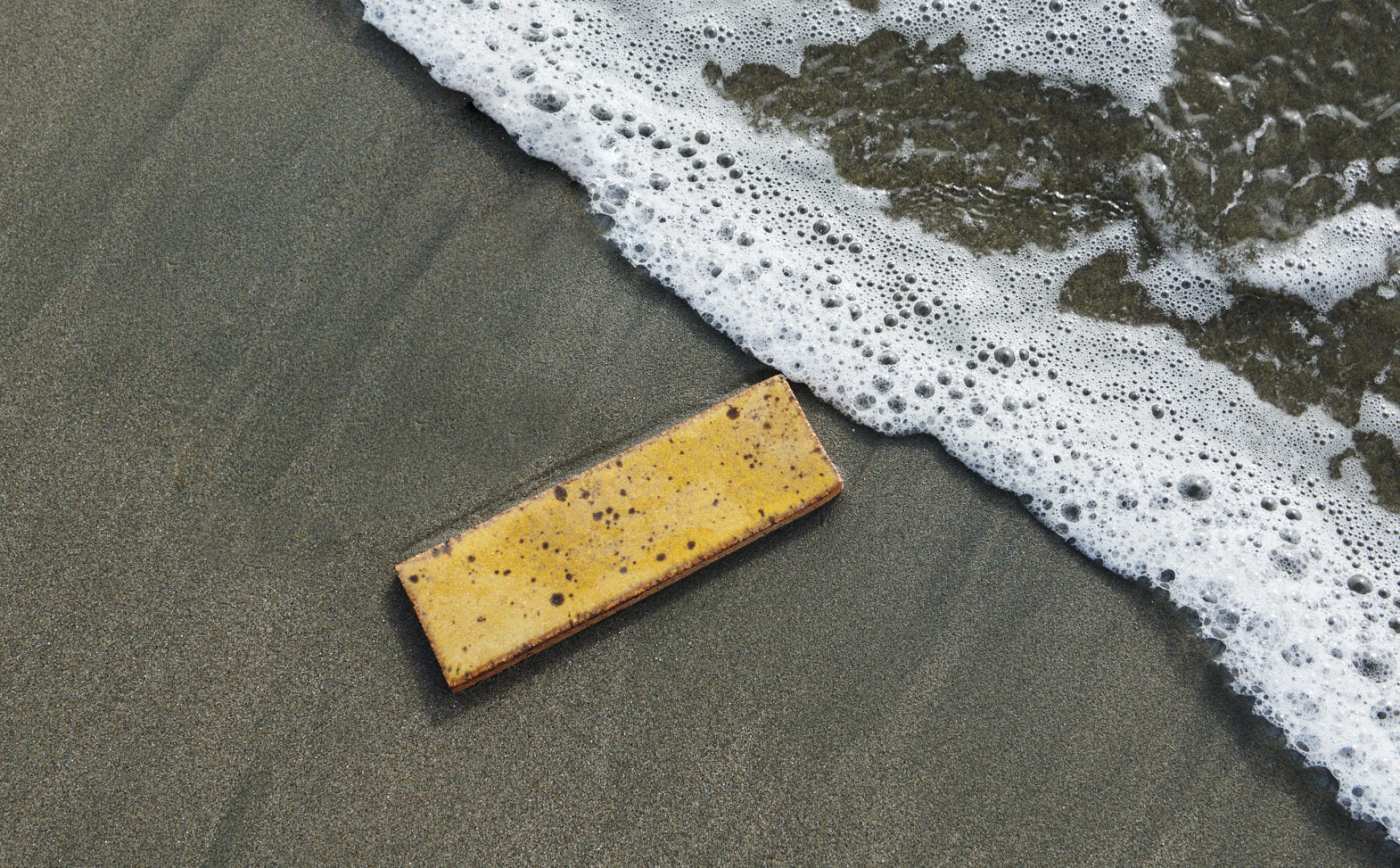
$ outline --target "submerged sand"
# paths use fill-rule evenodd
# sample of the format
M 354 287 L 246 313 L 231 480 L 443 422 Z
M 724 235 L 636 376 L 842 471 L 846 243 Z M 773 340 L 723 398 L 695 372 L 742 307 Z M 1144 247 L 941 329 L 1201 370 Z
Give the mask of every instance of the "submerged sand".
M 518 153 L 507 135 L 429 81 L 414 62 L 359 22 L 355 0 L 240 4 L 154 0 L 132 8 L 59 0 L 0 32 L 0 208 L 0 571 L 10 582 L 1 612 L 0 797 L 8 808 L 3 863 L 322 860 L 515 862 L 834 861 L 1349 864 L 1395 855 L 1334 805 L 1323 774 L 1301 769 L 1231 692 L 1187 622 L 1156 599 L 1088 563 L 926 440 L 881 439 L 799 393 L 849 486 L 834 505 L 465 695 L 449 695 L 390 567 L 405 552 L 768 373 L 611 251 L 563 175 Z

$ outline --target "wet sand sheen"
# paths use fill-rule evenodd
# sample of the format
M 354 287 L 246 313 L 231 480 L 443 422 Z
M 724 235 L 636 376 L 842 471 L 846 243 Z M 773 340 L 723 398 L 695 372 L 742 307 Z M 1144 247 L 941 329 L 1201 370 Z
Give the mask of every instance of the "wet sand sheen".
M 669 295 L 626 267 L 595 232 L 579 195 L 555 170 L 521 156 L 502 132 L 426 81 L 417 65 L 359 23 L 355 1 L 247 7 L 156 0 L 133 12 L 64 0 L 0 38 L 0 100 L 17 107 L 0 140 L 15 169 L 0 178 L 8 219 L 0 231 L 0 491 L 0 569 L 14 579 L 0 622 L 10 652 L 0 730 L 14 749 L 0 768 L 0 794 L 13 809 L 7 861 L 349 859 L 634 861 L 736 859 L 1357 863 L 1383 854 L 1235 702 L 1180 618 L 1070 552 L 1018 509 L 923 441 L 877 438 L 802 394 L 804 407 L 850 483 L 838 504 L 458 700 L 446 693 L 389 566 L 408 549 L 765 374 Z M 943 524 L 911 520 L 929 502 L 942 504 Z

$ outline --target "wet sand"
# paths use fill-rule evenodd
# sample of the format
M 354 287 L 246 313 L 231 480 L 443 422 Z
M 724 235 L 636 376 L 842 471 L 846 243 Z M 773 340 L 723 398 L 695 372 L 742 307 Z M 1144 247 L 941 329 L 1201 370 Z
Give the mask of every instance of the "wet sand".
M 3 863 L 352 861 L 525 863 L 778 861 L 947 863 L 1366 864 L 1395 854 L 1333 804 L 1324 775 L 1300 768 L 1233 694 L 1184 619 L 1160 601 L 1088 563 L 925 440 L 891 440 L 860 430 L 801 391 L 804 406 L 848 481 L 835 504 L 458 698 L 447 692 L 390 567 L 404 553 L 767 374 L 609 248 L 565 177 L 517 152 L 507 134 L 431 82 L 409 58 L 359 22 L 355 0 L 236 4 L 155 0 L 133 7 L 58 0 L 0 32 L 0 209 L 0 567 L 9 591 L 0 612 Z

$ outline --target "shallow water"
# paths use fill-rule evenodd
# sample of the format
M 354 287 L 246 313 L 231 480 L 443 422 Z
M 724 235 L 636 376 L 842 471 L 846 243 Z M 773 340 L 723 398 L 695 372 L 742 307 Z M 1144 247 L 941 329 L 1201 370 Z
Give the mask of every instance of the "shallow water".
M 489 0 L 367 0 L 366 18 L 418 56 L 440 82 L 469 94 L 531 153 L 559 164 L 587 188 L 619 248 L 747 350 L 878 431 L 931 434 L 981 475 L 1013 492 L 1062 537 L 1126 577 L 1154 584 L 1193 612 L 1260 713 L 1282 727 L 1294 749 L 1336 775 L 1345 806 L 1400 836 L 1400 482 L 1397 478 L 1400 309 L 1400 65 L 1391 49 L 1400 35 L 1400 9 L 1365 3 L 1262 4 L 1037 2 L 899 3 L 493 2 Z M 937 503 L 909 521 L 937 521 Z
M 883 30 L 856 44 L 809 47 L 795 77 L 767 65 L 748 65 L 718 83 L 757 120 L 821 134 L 843 178 L 890 193 L 889 212 L 978 251 L 1013 250 L 1029 245 L 1063 249 L 1078 234 L 1130 219 L 1140 244 L 1131 264 L 1121 252 L 1106 253 L 1074 274 L 1060 299 L 1067 311 L 1133 324 L 1166 324 L 1182 332 L 1194 349 L 1250 381 L 1259 396 L 1295 414 L 1316 405 L 1348 426 L 1357 426 L 1367 392 L 1400 406 L 1400 334 L 1400 304 L 1393 304 L 1400 261 L 1400 238 L 1391 208 L 1400 200 L 1400 57 L 1389 47 L 1396 34 L 1393 16 L 1328 2 L 1306 5 L 1272 2 L 1241 12 L 1223 4 L 1171 5 L 1179 47 L 1175 80 L 1141 113 L 1127 112 L 1105 89 L 1049 87 L 1038 77 L 999 72 L 975 78 L 959 60 L 965 46 L 959 36 L 933 47 Z M 1260 266 L 1259 250 L 1296 242 L 1314 227 L 1345 214 L 1381 237 L 1359 247 L 1376 262 L 1285 260 L 1281 279 Z M 1175 258 L 1195 258 L 1212 277 L 1214 298 L 1182 316 L 1161 308 L 1131 275 Z M 1384 506 L 1400 513 L 1394 443 L 1354 429 L 1353 448 Z M 1323 248 L 1357 251 L 1330 238 Z M 1299 298 L 1280 298 L 1279 289 L 1292 289 Z

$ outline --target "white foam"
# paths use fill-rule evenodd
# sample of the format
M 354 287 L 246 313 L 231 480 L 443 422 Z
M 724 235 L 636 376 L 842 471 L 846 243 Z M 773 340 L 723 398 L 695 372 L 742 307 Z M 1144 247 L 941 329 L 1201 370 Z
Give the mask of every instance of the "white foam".
M 1253 285 L 1298 296 L 1320 311 L 1325 312 L 1361 288 L 1373 286 L 1389 277 L 1396 257 L 1400 255 L 1400 218 L 1394 210 L 1364 203 L 1317 223 L 1297 237 L 1282 243 L 1248 243 L 1228 252 L 1227 257 L 1231 271 Z
M 1131 227 L 1114 225 L 1057 254 L 1038 251 L 979 257 L 883 213 L 884 196 L 842 182 L 818 143 L 780 131 L 758 131 L 701 79 L 703 65 L 767 61 L 795 71 L 803 45 L 856 40 L 880 26 L 939 40 L 963 31 L 974 70 L 1002 67 L 1111 88 L 1129 107 L 1149 102 L 1169 78 L 1172 42 L 1165 15 L 1149 2 L 1012 4 L 1004 0 L 924 5 L 886 0 L 873 16 L 838 2 L 521 2 L 477 0 L 366 0 L 366 18 L 421 59 L 439 81 L 464 93 L 517 136 L 523 149 L 562 166 L 590 192 L 594 208 L 613 217 L 611 237 L 629 260 L 648 270 L 737 343 L 860 421 L 883 432 L 928 432 L 982 476 L 1020 495 L 1048 525 L 1122 575 L 1150 581 L 1200 617 L 1202 632 L 1220 640 L 1237 685 L 1307 758 L 1337 775 L 1343 804 L 1396 832 L 1400 819 L 1400 610 L 1394 606 L 1400 566 L 1394 516 L 1380 509 L 1355 471 L 1332 480 L 1326 460 L 1350 444 L 1350 432 L 1318 411 L 1294 417 L 1258 400 L 1250 386 L 1219 365 L 1204 361 L 1168 328 L 1122 326 L 1060 312 L 1059 289 L 1070 272 L 1107 248 L 1135 249 Z M 1365 575 L 1365 594 L 1347 586 L 1355 575 Z M 1079 38 L 1046 40 L 1056 27 Z M 1171 281 L 1153 291 L 1172 301 Z
M 1221 267 L 1220 258 L 1184 248 L 1177 248 L 1150 262 L 1146 268 L 1134 271 L 1131 277 L 1147 289 L 1151 300 L 1156 307 L 1176 317 L 1194 319 L 1202 322 L 1219 313 L 1233 302 L 1229 291 L 1232 275 Z

